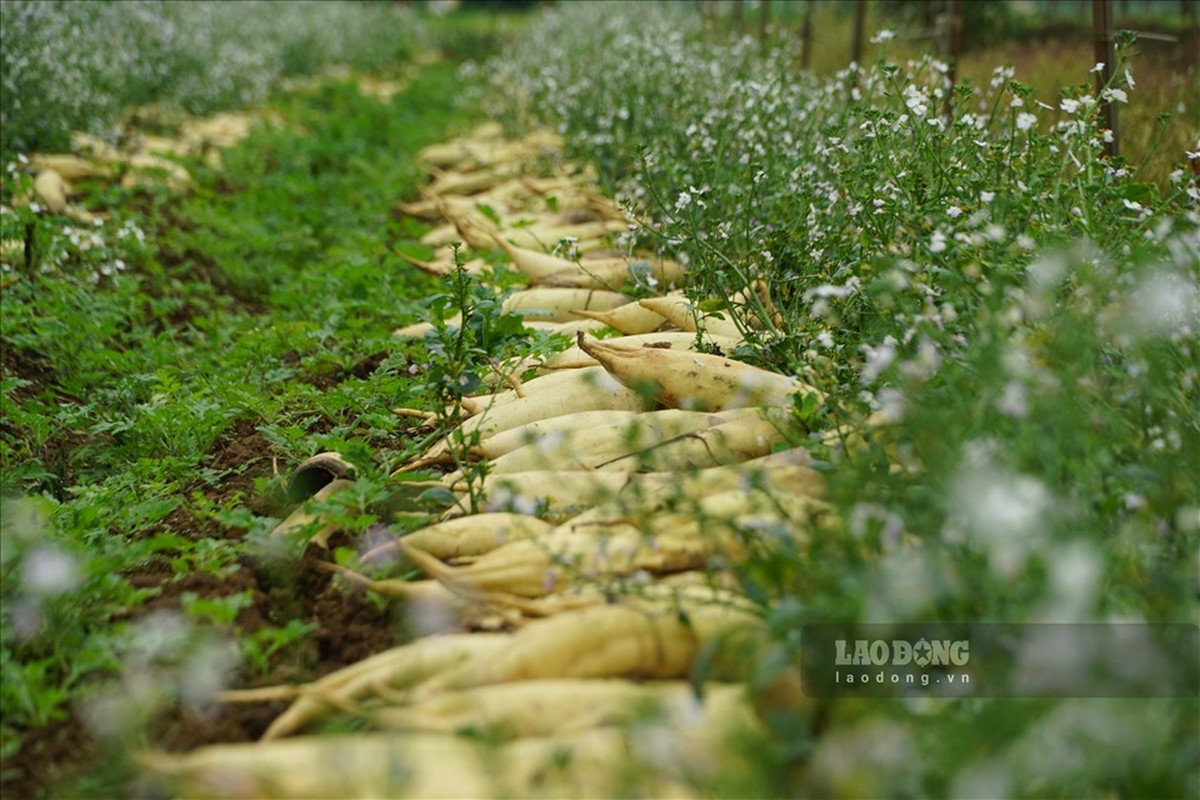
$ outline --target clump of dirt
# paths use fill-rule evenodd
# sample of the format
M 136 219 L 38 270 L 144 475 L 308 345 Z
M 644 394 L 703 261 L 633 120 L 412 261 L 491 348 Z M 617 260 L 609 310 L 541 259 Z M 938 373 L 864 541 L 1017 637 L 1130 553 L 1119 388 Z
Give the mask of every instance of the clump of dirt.
M 360 359 L 352 366 L 330 371 L 314 371 L 300 379 L 320 390 L 327 390 L 339 385 L 348 379 L 355 378 L 362 380 L 369 378 L 382 364 L 391 355 L 386 351 L 378 351 Z
M 0 773 L 5 777 L 0 794 L 6 798 L 56 797 L 47 792 L 68 784 L 79 775 L 91 772 L 98 760 L 100 747 L 87 733 L 82 721 L 73 712 L 67 719 L 29 731 L 22 732 L 22 748 L 15 757 L 5 758 L 0 764 Z
M 312 635 L 317 647 L 316 674 L 324 675 L 399 644 L 402 633 L 392 606 L 377 603 L 363 590 L 340 585 L 331 574 L 319 568 L 316 562 L 329 560 L 327 552 L 311 545 L 302 563 L 301 582 L 305 595 L 313 598 L 311 609 L 312 618 L 319 620 L 321 627 Z M 331 541 L 330 552 L 340 546 L 336 535 Z

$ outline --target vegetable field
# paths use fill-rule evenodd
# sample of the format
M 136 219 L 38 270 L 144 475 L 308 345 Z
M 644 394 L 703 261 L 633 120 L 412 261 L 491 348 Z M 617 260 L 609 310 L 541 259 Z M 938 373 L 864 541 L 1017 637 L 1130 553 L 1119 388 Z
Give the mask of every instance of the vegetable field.
M 1037 4 L 997 3 L 995 35 L 957 42 L 953 64 L 900 4 L 809 3 L 569 3 L 502 6 L 378 3 L 6 3 L 3 7 L 0 218 L 1 790 L 6 797 L 1190 797 L 1200 791 L 1200 115 L 1196 64 L 1153 43 L 1188 41 L 1177 21 L 1155 40 L 1118 32 L 1103 66 Z M 1120 114 L 1120 156 L 1110 154 L 1106 107 Z

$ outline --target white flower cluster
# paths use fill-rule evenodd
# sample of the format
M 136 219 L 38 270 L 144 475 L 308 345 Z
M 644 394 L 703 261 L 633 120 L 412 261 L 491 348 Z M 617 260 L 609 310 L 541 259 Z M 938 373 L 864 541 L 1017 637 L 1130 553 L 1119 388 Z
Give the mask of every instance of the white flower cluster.
M 4 34 L 0 49 L 0 124 L 16 146 L 31 148 L 42 142 L 60 142 L 71 129 L 102 129 L 126 106 L 165 101 L 201 114 L 223 106 L 244 105 L 262 101 L 279 77 L 313 72 L 330 63 L 364 66 L 376 65 L 422 41 L 420 19 L 397 4 L 340 2 L 215 2 L 163 3 L 150 0 L 128 0 L 118 3 L 89 3 L 58 0 L 5 0 L 0 9 Z

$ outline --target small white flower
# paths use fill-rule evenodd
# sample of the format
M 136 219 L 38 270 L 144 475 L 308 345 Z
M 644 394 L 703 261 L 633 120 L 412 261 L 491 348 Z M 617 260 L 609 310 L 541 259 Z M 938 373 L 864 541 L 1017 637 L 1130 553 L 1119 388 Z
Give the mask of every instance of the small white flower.
M 866 357 L 866 362 L 862 371 L 862 379 L 864 383 L 872 382 L 894 361 L 896 354 L 896 341 L 889 335 L 879 347 L 873 347 L 865 344 L 861 348 Z
M 1017 116 L 1016 121 L 1017 128 L 1022 131 L 1028 130 L 1036 123 L 1037 119 L 1035 115 L 1023 112 Z
M 1129 68 L 1127 67 L 1124 71 L 1124 76 L 1129 89 L 1136 89 L 1136 84 Z
M 946 236 L 941 230 L 935 230 L 931 237 L 931 241 L 929 247 L 931 252 L 938 253 L 945 251 L 946 247 Z
M 873 44 L 880 44 L 891 40 L 896 37 L 895 31 L 888 29 L 881 29 L 869 40 Z
M 1102 72 L 1106 66 L 1105 62 L 1097 62 L 1090 71 L 1093 74 Z
M 878 410 L 882 419 L 890 423 L 897 423 L 902 421 L 906 404 L 905 396 L 900 390 L 890 387 L 880 390 L 877 399 L 879 406 Z
M 1141 211 L 1144 207 L 1140 203 L 1126 199 L 1123 199 L 1122 202 L 1125 207 L 1130 210 L 1137 211 Z
M 23 586 L 31 595 L 57 595 L 74 589 L 81 581 L 80 569 L 75 559 L 64 551 L 54 546 L 42 546 L 29 553 L 23 564 Z
M 995 406 L 999 412 L 1013 418 L 1022 419 L 1028 416 L 1029 410 L 1026 388 L 1022 383 L 1011 379 L 1005 386 L 1002 395 L 995 402 Z
M 910 84 L 904 89 L 905 99 L 905 103 L 909 110 L 917 117 L 924 117 L 928 112 L 928 106 L 929 98 L 920 90 Z
M 1080 102 L 1074 99 L 1068 98 L 1064 98 L 1061 102 L 1061 106 L 1062 110 L 1069 114 L 1073 114 L 1080 106 Z
M 985 190 L 980 192 L 979 197 L 980 201 L 984 203 L 991 203 L 995 196 L 994 192 Z
M 1102 97 L 1110 102 L 1114 100 L 1121 103 L 1128 103 L 1128 98 L 1127 94 L 1124 90 L 1117 88 L 1107 88 L 1102 93 Z
M 961 208 L 955 205 L 951 205 L 947 210 L 947 215 L 952 218 L 957 218 L 962 215 L 963 212 Z
M 679 195 L 675 204 L 675 211 L 681 211 L 687 207 L 692 202 L 692 197 L 690 193 L 686 191 L 682 191 Z

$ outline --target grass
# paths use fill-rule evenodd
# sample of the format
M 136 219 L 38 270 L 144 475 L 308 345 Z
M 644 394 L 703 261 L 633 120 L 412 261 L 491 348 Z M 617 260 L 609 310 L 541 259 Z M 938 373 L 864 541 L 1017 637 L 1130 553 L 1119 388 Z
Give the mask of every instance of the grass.
M 470 117 L 459 101 L 455 68 L 444 63 L 416 74 L 408 89 L 387 106 L 360 95 L 353 81 L 323 85 L 314 94 L 279 96 L 270 105 L 287 124 L 261 127 L 243 144 L 227 152 L 220 173 L 192 164 L 199 186 L 187 196 L 150 188 L 103 199 L 114 215 L 104 226 L 88 232 L 24 209 L 5 213 L 4 239 L 34 228 L 40 254 L 36 271 L 11 270 L 4 276 L 4 430 L 0 445 L 4 486 L 4 758 L 16 758 L 30 735 L 65 724 L 110 676 L 125 674 L 141 624 L 129 616 L 164 587 L 136 588 L 128 576 L 161 565 L 169 578 L 203 573 L 226 576 L 244 569 L 248 545 L 279 521 L 256 498 L 280 497 L 285 470 L 315 452 L 334 448 L 361 464 L 369 506 L 372 483 L 410 445 L 392 406 L 414 404 L 422 390 L 409 372 L 411 353 L 390 338 L 390 329 L 421 315 L 421 304 L 437 283 L 403 266 L 388 250 L 394 239 L 412 234 L 392 217 L 390 209 L 419 178 L 412 154 Z M 250 678 L 279 664 L 279 653 L 312 630 L 303 619 L 278 619 L 236 643 Z M 183 597 L 182 610 L 195 632 L 230 626 L 250 600 L 236 593 Z M 239 464 L 218 457 L 244 440 L 252 443 Z M 27 178 L 10 173 L 6 191 L 19 191 Z M 129 720 L 149 719 L 162 703 L 154 704 Z M 217 643 L 192 644 L 216 659 Z

